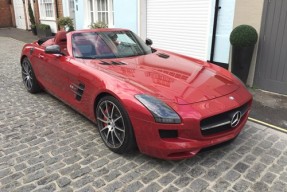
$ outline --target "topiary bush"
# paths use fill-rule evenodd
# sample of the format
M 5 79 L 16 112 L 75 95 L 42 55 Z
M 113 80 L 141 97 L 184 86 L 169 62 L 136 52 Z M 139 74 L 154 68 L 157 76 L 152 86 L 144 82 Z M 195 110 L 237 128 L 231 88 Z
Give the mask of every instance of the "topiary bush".
M 91 29 L 104 28 L 108 28 L 108 25 L 106 23 L 99 21 L 101 22 L 92 23 L 90 26 Z
M 257 41 L 258 37 L 257 31 L 251 26 L 247 25 L 240 25 L 233 29 L 233 30 L 230 35 L 230 42 L 233 46 L 242 47 L 246 47 L 255 45 Z
M 66 29 L 67 27 L 67 31 L 72 31 L 74 30 L 74 26 L 73 19 L 69 17 L 62 17 L 58 19 L 57 22 L 59 26 Z
M 35 24 L 35 19 L 33 11 L 31 5 L 30 1 L 28 1 L 28 9 L 30 22 L 32 26 L 35 26 L 36 22 Z
M 39 24 L 38 23 L 37 28 L 38 37 L 42 38 L 43 37 L 47 37 L 52 35 L 51 29 L 49 25 L 45 24 Z
M 37 32 L 35 19 L 34 15 L 30 1 L 28 1 L 28 7 L 29 19 L 31 24 L 30 26 L 33 34 L 36 35 L 37 35 Z
M 49 30 L 50 29 L 50 25 L 44 24 L 38 24 L 37 27 L 39 29 L 45 30 Z

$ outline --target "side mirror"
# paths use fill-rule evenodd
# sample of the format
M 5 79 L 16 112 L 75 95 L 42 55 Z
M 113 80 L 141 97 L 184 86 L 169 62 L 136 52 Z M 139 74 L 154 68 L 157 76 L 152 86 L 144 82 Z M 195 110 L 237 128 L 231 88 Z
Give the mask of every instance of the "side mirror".
M 59 45 L 49 45 L 51 46 L 47 46 L 45 49 L 45 53 L 50 54 L 58 54 L 62 55 L 61 50 Z
M 151 39 L 147 38 L 146 41 L 146 45 L 151 46 L 153 43 Z

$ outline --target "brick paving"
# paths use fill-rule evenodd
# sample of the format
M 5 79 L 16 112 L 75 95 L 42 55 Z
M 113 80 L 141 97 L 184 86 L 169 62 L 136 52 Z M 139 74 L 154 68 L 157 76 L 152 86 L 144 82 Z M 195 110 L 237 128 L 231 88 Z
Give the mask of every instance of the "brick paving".
M 224 145 L 210 150 L 205 150 L 193 158 L 179 161 L 166 161 L 152 158 L 136 152 L 126 155 L 120 155 L 110 152 L 103 144 L 94 124 L 55 98 L 45 93 L 33 95 L 27 92 L 22 84 L 19 61 L 20 54 L 23 43 L 12 38 L 0 37 L 0 183 L 0 192 L 11 191 L 77 191 L 81 192 L 96 191 L 172 191 L 205 191 L 209 192 L 220 191 L 287 191 L 287 135 L 250 122 L 246 126 L 244 130 L 235 141 L 228 145 Z

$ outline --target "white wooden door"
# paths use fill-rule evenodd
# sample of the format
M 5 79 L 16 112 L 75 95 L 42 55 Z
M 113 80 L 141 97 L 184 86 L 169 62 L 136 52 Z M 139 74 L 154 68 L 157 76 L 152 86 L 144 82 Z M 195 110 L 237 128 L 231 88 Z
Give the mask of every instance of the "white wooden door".
M 15 17 L 16 25 L 17 28 L 24 29 L 26 30 L 27 29 L 26 27 L 25 16 L 24 9 L 24 5 L 22 0 L 15 0 L 13 1 Z
M 208 40 L 210 28 L 210 23 L 211 1 L 209 0 L 147 0 L 147 37 L 153 40 L 154 47 L 168 50 L 200 59 L 207 60 L 208 50 Z

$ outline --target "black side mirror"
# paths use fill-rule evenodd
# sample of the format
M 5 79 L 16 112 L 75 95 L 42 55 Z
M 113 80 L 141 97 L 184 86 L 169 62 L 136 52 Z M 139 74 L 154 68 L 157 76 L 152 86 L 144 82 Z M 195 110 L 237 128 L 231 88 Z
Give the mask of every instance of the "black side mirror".
M 62 55 L 61 50 L 59 45 L 49 45 L 51 46 L 47 46 L 45 49 L 45 53 L 50 54 L 58 54 Z
M 154 43 L 153 42 L 151 39 L 147 38 L 146 41 L 146 45 L 150 46 Z

